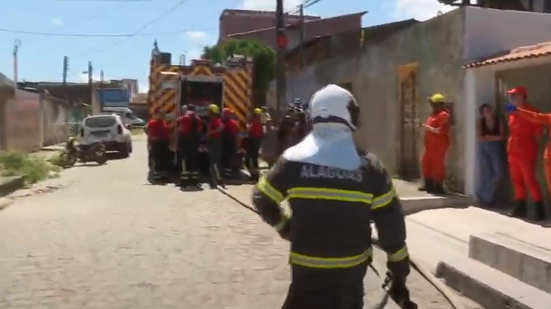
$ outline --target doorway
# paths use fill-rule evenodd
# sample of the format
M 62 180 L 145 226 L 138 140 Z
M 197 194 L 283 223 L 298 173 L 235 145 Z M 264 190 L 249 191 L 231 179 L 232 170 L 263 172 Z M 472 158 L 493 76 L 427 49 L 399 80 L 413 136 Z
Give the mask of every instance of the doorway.
M 399 178 L 409 181 L 420 179 L 420 167 L 418 149 L 419 126 L 420 122 L 418 117 L 417 94 L 418 93 L 417 78 L 418 67 L 417 64 L 409 64 L 398 67 L 398 78 L 399 82 L 398 86 L 399 106 L 399 128 L 400 150 L 397 164 L 398 174 Z

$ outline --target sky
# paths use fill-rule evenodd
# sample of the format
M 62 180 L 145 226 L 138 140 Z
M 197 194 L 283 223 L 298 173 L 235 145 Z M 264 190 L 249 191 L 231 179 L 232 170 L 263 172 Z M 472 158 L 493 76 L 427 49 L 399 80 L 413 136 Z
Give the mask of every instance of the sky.
M 105 79 L 133 78 L 139 81 L 140 92 L 147 91 L 147 85 L 150 56 L 154 40 L 157 39 L 161 51 L 173 53 L 173 62 L 178 62 L 181 54 L 188 59 L 198 58 L 204 46 L 215 44 L 218 36 L 218 19 L 223 9 L 275 10 L 275 0 L 0 0 L 0 6 L 5 13 L 0 20 L 0 72 L 13 79 L 14 65 L 13 56 L 14 46 L 18 45 L 18 80 L 61 82 L 63 74 L 63 56 L 69 57 L 68 82 L 86 82 L 88 60 L 93 64 L 94 79 L 98 79 L 102 69 Z M 440 12 L 447 12 L 453 8 L 439 4 L 437 0 L 322 0 L 304 10 L 307 15 L 317 15 L 323 18 L 361 11 L 368 11 L 363 20 L 363 26 L 375 25 L 410 18 L 425 20 L 434 17 Z M 285 0 L 285 11 L 291 11 L 304 0 Z

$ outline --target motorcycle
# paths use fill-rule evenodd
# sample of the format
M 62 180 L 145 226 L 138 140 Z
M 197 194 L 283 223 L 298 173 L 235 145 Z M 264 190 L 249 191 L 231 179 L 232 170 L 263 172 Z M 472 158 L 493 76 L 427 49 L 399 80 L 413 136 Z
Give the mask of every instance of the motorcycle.
M 64 149 L 60 155 L 61 159 L 65 168 L 74 166 L 78 162 L 84 163 L 91 162 L 95 162 L 100 165 L 106 164 L 107 159 L 106 154 L 106 150 L 105 146 L 101 141 L 97 141 L 91 144 L 83 145 L 78 142 L 76 138 L 72 137 L 67 141 Z

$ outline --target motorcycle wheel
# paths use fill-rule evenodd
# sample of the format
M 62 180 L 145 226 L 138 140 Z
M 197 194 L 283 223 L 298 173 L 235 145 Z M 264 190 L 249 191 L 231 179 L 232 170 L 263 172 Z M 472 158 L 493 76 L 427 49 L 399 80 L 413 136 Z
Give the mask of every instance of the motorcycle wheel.
M 105 153 L 105 148 L 100 146 L 95 152 L 95 160 L 97 164 L 102 165 L 106 163 L 107 162 L 106 151 Z
M 72 167 L 76 164 L 77 160 L 77 159 L 74 155 L 69 152 L 65 151 L 64 150 L 61 154 L 60 152 L 60 158 L 64 168 Z

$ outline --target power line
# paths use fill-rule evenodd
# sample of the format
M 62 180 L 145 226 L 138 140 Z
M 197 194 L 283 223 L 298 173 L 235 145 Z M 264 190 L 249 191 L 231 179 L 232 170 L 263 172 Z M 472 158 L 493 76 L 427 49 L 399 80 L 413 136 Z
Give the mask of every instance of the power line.
M 301 5 L 303 10 L 304 9 L 312 6 L 316 4 L 322 0 L 306 0 L 300 5 L 299 5 L 294 9 L 284 14 L 291 15 L 295 15 L 299 13 L 301 9 Z
M 20 34 L 53 37 L 69 37 L 106 38 L 118 38 L 134 37 L 151 36 L 167 34 L 175 34 L 184 32 L 189 31 L 198 31 L 211 30 L 217 27 L 213 27 L 205 29 L 184 29 L 169 31 L 160 32 L 142 33 L 138 33 L 134 32 L 132 33 L 110 34 L 102 34 L 70 33 L 44 32 L 27 31 L 10 29 L 0 28 L 0 32 Z
M 129 35 L 124 37 L 124 38 L 112 44 L 96 50 L 91 54 L 93 54 L 101 52 L 119 45 L 128 39 L 128 38 L 133 37 L 140 35 L 140 33 L 148 27 L 158 22 L 167 16 L 172 13 L 177 9 L 185 2 L 188 0 L 180 0 L 180 1 L 173 6 L 172 6 L 157 17 L 155 19 L 151 20 Z

